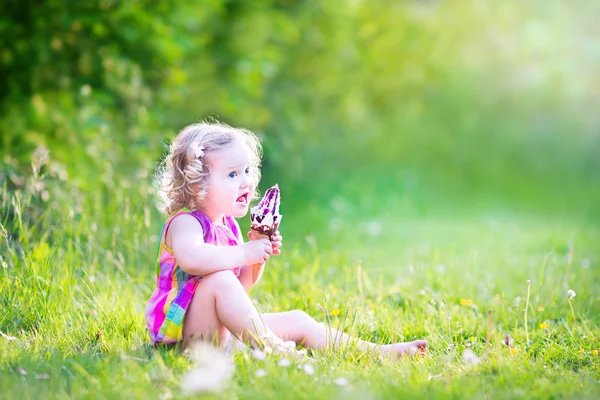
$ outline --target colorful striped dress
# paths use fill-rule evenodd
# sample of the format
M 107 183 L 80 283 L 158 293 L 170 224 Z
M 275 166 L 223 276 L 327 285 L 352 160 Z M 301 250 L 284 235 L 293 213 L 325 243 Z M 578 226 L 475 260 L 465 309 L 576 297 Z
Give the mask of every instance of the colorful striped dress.
M 182 214 L 188 214 L 194 216 L 202 226 L 205 243 L 227 246 L 239 245 L 243 242 L 241 238 L 240 229 L 235 219 L 229 216 L 225 216 L 223 225 L 214 225 L 202 211 L 197 210 L 192 212 L 186 211 L 179 212 L 168 219 L 163 228 L 159 240 L 156 267 L 157 280 L 155 290 L 148 302 L 146 310 L 146 317 L 149 336 L 152 344 L 172 344 L 182 340 L 182 332 L 184 317 L 196 289 L 198 283 L 202 276 L 194 276 L 183 271 L 178 265 L 172 250 L 166 246 L 166 236 L 170 225 L 174 218 Z M 233 271 L 238 278 L 242 267 L 237 267 Z

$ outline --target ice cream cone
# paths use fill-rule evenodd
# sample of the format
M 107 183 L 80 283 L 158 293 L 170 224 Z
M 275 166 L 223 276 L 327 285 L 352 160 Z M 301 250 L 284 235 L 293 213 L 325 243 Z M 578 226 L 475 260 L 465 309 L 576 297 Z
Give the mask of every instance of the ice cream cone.
M 265 234 L 251 229 L 249 233 L 249 239 L 252 241 L 263 239 L 269 239 L 270 241 L 270 236 L 269 234 Z M 257 280 L 260 272 L 261 267 L 263 264 L 262 263 L 252 264 L 252 275 L 253 282 L 254 284 Z
M 268 190 L 257 206 L 253 207 L 250 214 L 251 220 L 251 229 L 249 235 L 250 240 L 268 239 L 271 240 L 271 236 L 276 233 L 282 217 L 279 212 L 280 194 L 278 184 Z M 253 284 L 257 281 L 261 269 L 262 263 L 252 265 L 253 277 Z

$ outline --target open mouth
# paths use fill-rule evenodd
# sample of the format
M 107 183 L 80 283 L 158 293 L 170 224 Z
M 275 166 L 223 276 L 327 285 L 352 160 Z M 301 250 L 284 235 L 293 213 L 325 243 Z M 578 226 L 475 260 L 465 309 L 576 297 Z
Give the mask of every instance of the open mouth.
M 236 201 L 236 203 L 245 205 L 246 204 L 248 203 L 248 197 L 249 193 L 244 193 L 244 194 L 238 197 Z

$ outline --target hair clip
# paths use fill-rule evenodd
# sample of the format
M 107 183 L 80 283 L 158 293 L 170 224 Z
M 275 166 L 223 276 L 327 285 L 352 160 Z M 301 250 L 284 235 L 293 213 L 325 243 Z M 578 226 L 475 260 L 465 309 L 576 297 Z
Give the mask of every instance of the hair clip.
M 205 153 L 204 152 L 204 146 L 200 145 L 200 141 L 197 141 L 192 143 L 188 149 L 187 154 L 190 161 L 195 158 L 197 159 L 203 157 Z

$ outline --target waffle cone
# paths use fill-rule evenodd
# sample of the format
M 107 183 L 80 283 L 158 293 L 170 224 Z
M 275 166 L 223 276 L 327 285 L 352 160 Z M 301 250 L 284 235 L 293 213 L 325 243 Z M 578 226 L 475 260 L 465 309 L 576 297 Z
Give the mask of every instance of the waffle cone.
M 270 235 L 268 234 L 264 234 L 258 231 L 251 229 L 249 235 L 249 237 L 251 241 L 263 239 L 269 239 L 270 241 Z
M 253 241 L 263 239 L 269 239 L 270 241 L 270 236 L 269 234 L 265 234 L 258 231 L 254 230 L 251 229 L 249 233 L 249 237 L 251 241 Z M 252 274 L 253 284 L 257 281 L 260 270 L 262 265 L 261 263 L 257 263 L 252 265 Z

